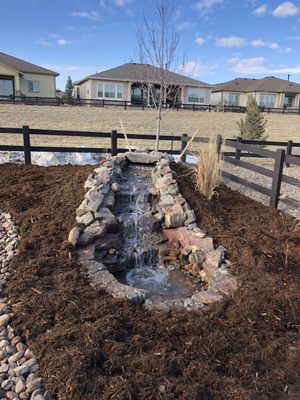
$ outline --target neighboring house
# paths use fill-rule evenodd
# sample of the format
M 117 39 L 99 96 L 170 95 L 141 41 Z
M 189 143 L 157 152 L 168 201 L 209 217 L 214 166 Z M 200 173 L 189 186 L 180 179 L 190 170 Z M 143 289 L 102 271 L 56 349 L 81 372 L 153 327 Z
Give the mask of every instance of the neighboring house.
M 56 95 L 56 77 L 60 74 L 28 62 L 0 52 L 0 96 L 14 96 L 47 97 L 54 98 Z
M 259 79 L 239 78 L 223 83 L 215 85 L 212 90 L 212 104 L 218 105 L 241 106 L 246 106 L 249 96 L 254 96 L 257 102 L 260 107 L 281 108 L 285 107 L 294 108 L 300 108 L 300 84 L 286 80 L 280 79 L 272 76 Z
M 156 67 L 146 64 L 129 63 L 89 76 L 74 83 L 76 96 L 82 99 L 125 100 L 133 104 L 142 102 L 151 103 L 152 101 L 150 94 L 155 90 L 159 93 L 160 87 L 159 82 L 160 70 Z M 168 96 L 165 95 L 165 103 L 205 104 L 206 105 L 210 104 L 212 86 L 208 84 L 179 74 L 165 70 L 165 81 L 168 86 Z

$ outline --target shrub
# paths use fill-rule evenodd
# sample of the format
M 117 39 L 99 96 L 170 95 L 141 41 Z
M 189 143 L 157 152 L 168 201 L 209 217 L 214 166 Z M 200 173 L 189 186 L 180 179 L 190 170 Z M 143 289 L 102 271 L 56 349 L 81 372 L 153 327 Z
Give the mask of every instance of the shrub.
M 266 123 L 265 119 L 263 115 L 260 111 L 257 105 L 255 98 L 251 96 L 248 101 L 247 106 L 247 112 L 245 120 L 242 119 L 238 122 L 237 122 L 240 129 L 240 135 L 242 139 L 255 140 L 266 140 L 267 136 L 265 133 L 265 127 Z
M 219 186 L 220 180 L 220 165 L 219 156 L 217 150 L 217 142 L 216 138 L 211 140 L 207 143 L 201 143 L 199 150 L 196 154 L 197 158 L 197 162 L 195 166 L 192 167 L 193 171 L 193 175 L 195 182 L 195 186 L 196 190 L 203 194 L 206 199 L 210 200 L 215 193 L 215 189 Z

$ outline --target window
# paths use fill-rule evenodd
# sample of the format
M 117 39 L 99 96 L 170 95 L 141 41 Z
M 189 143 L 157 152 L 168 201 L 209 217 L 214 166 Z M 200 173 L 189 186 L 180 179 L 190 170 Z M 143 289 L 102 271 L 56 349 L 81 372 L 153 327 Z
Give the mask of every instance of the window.
M 276 95 L 270 94 L 260 94 L 259 101 L 259 106 L 262 107 L 274 107 L 275 105 L 275 103 Z
M 40 82 L 38 81 L 28 81 L 28 90 L 29 92 L 38 93 L 40 92 Z
M 13 81 L 8 79 L 0 79 L 0 96 L 9 96 L 13 95 Z
M 204 103 L 205 99 L 204 92 L 202 89 L 192 88 L 188 88 L 188 103 Z
M 292 107 L 294 98 L 294 96 L 285 95 L 284 102 L 284 106 L 287 107 Z
M 99 98 L 118 99 L 122 99 L 123 97 L 123 86 L 122 84 L 104 83 L 98 83 L 98 96 Z
M 239 101 L 240 95 L 235 93 L 228 93 L 225 99 L 225 105 L 234 106 L 239 106 Z

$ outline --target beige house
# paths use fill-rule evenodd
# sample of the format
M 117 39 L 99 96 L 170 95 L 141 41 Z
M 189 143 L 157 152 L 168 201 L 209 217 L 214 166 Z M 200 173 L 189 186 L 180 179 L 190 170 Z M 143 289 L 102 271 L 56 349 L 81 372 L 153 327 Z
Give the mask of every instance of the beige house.
M 40 97 L 45 97 L 54 98 L 56 94 L 56 84 L 55 79 L 59 74 L 39 66 L 0 52 L 0 96 L 17 96 Z
M 94 100 L 98 99 L 111 100 L 120 100 L 127 101 L 131 104 L 138 104 L 143 102 L 147 104 L 151 103 L 160 90 L 160 83 L 161 70 L 156 67 L 144 64 L 128 63 L 123 65 L 86 77 L 74 83 L 76 98 Z M 198 104 L 209 105 L 211 100 L 211 92 L 212 86 L 208 84 L 164 69 L 164 81 L 166 88 L 164 88 L 164 102 L 167 104 L 177 103 L 184 104 Z
M 280 79 L 272 76 L 259 79 L 239 78 L 223 83 L 215 85 L 212 90 L 212 104 L 217 105 L 239 106 L 246 107 L 249 96 L 255 97 L 257 103 L 260 107 L 281 108 L 300 108 L 300 84 L 286 80 Z

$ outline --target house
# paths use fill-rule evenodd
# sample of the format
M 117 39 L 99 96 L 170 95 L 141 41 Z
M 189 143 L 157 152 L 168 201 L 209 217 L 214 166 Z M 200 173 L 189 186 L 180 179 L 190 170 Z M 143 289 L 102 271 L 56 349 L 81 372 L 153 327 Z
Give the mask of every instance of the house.
M 127 101 L 131 104 L 136 104 L 144 102 L 150 104 L 153 100 L 160 90 L 160 83 L 161 69 L 147 64 L 127 63 L 126 64 L 101 72 L 86 77 L 74 83 L 76 98 L 85 99 L 93 99 L 120 100 Z M 164 102 L 168 104 L 182 103 L 187 104 L 210 104 L 211 92 L 212 86 L 208 84 L 167 70 L 163 70 L 164 76 L 164 81 L 167 87 L 164 91 Z
M 239 78 L 223 83 L 215 85 L 212 90 L 212 104 L 218 105 L 241 106 L 246 107 L 249 96 L 254 96 L 257 102 L 260 107 L 281 108 L 285 107 L 294 108 L 300 108 L 300 84 L 271 76 L 260 79 Z
M 0 96 L 18 96 L 45 97 L 54 98 L 56 94 L 56 78 L 59 74 L 44 68 L 20 59 L 14 57 L 4 53 L 0 52 Z

